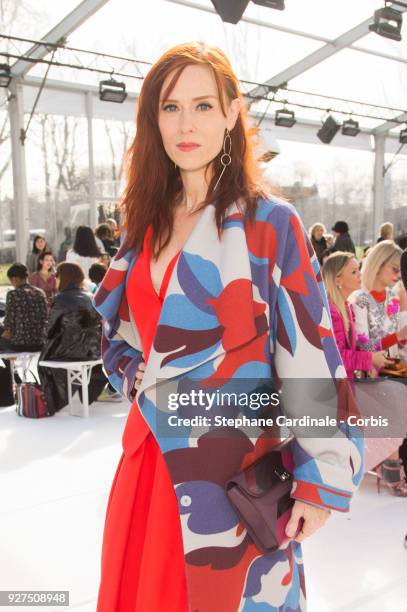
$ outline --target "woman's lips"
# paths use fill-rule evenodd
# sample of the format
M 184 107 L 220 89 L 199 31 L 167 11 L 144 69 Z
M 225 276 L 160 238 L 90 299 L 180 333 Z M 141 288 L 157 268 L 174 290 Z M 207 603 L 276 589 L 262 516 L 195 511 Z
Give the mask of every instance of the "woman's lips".
M 196 143 L 179 143 L 181 144 L 177 144 L 177 148 L 182 151 L 187 152 L 194 150 L 202 146 Z

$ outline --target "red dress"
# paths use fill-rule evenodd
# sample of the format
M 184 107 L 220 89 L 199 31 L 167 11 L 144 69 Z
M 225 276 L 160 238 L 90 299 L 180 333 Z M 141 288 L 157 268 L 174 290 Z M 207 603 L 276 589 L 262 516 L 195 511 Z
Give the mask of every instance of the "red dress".
M 183 547 L 177 500 L 171 480 L 159 446 L 147 426 L 135 401 L 130 409 L 139 415 L 137 422 L 140 427 L 138 433 L 144 432 L 144 438 L 135 454 L 128 457 L 122 454 L 113 482 L 108 502 L 104 532 L 102 555 L 101 580 L 98 599 L 97 612 L 179 612 L 188 612 L 188 606 Z M 141 337 L 144 357 L 147 362 L 168 284 L 177 256 L 169 263 L 158 295 L 153 287 L 150 271 L 150 244 L 151 230 L 146 235 L 142 252 L 138 258 L 130 275 L 126 289 L 128 302 Z

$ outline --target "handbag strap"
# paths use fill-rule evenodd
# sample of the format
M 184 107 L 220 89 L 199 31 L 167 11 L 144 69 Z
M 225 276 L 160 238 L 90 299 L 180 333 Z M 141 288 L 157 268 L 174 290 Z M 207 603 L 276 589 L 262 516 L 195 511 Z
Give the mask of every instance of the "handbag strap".
M 14 372 L 14 380 L 17 385 L 20 385 L 26 383 L 31 381 L 27 381 L 27 375 L 30 374 L 34 380 L 34 384 L 41 386 L 41 383 L 39 379 L 31 369 L 28 368 L 24 370 L 24 380 L 22 380 L 20 376 L 16 370 Z

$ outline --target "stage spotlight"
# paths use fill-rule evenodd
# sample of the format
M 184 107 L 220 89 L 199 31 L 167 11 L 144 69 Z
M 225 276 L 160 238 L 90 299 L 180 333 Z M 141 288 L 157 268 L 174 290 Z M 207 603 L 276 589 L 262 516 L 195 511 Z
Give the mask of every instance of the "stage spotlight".
M 284 0 L 253 0 L 254 4 L 278 10 L 284 10 L 285 8 L 285 4 Z
M 228 23 L 237 24 L 243 16 L 243 14 L 247 7 L 249 0 L 212 0 L 212 4 L 214 5 L 216 11 L 223 21 Z M 285 8 L 284 0 L 253 0 L 253 3 L 268 8 L 280 10 L 284 10 Z
M 7 88 L 9 85 L 11 81 L 11 73 L 10 66 L 7 64 L 0 64 L 0 87 L 3 88 Z
M 296 122 L 295 113 L 284 108 L 283 109 L 277 110 L 275 116 L 275 125 L 290 128 L 294 126 Z
M 404 129 L 400 131 L 399 136 L 399 140 L 400 144 L 407 144 L 407 128 L 404 128 Z
M 343 135 L 355 137 L 356 136 L 360 133 L 359 123 L 358 122 L 351 119 L 348 119 L 343 122 L 342 129 L 341 131 Z
M 329 144 L 333 139 L 336 134 L 340 128 L 340 124 L 336 122 L 334 118 L 330 114 L 324 122 L 323 122 L 322 126 L 317 133 L 318 138 L 325 144 Z
M 111 78 L 112 79 L 101 81 L 99 84 L 99 100 L 106 101 L 118 103 L 123 103 L 127 96 L 125 83 L 116 81 L 115 79 Z
M 395 9 L 386 6 L 386 7 L 376 10 L 374 14 L 374 23 L 369 26 L 369 30 L 374 32 L 383 37 L 397 41 L 401 41 L 402 13 Z
M 231 2 L 228 0 L 212 0 L 212 4 L 214 5 L 216 11 L 223 21 L 228 23 L 237 24 L 240 20 L 250 0 L 234 0 Z

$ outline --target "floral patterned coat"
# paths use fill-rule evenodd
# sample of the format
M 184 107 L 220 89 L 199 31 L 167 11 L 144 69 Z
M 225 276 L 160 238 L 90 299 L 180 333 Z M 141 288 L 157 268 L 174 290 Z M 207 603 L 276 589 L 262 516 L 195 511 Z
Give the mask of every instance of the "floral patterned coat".
M 230 207 L 219 239 L 215 223 L 213 205 L 206 207 L 182 250 L 170 280 L 143 380 L 130 412 L 123 437 L 123 453 L 130 455 L 136 451 L 146 432 L 132 426 L 137 409 L 141 411 L 148 429 L 154 434 L 163 452 L 178 500 L 183 539 L 190 610 L 204 612 L 294 611 L 305 609 L 305 591 L 301 546 L 293 541 L 265 555 L 254 545 L 226 497 L 223 483 L 269 449 L 262 431 L 253 438 L 241 429 L 225 428 L 221 435 L 210 428 L 198 431 L 192 427 L 182 427 L 174 437 L 160 426 L 168 415 L 165 403 L 160 400 L 162 380 L 171 383 L 171 390 L 183 388 L 198 380 L 202 388 L 213 388 L 226 382 L 267 380 L 284 384 L 289 379 L 303 379 L 303 395 L 288 393 L 284 403 L 284 411 L 291 416 L 301 416 L 308 404 L 316 400 L 312 380 L 346 376 L 333 336 L 318 261 L 293 206 L 277 200 L 259 200 L 254 222 L 250 222 L 235 203 Z M 351 497 L 363 474 L 361 439 L 338 426 L 335 438 L 297 437 L 293 444 L 294 482 L 291 497 L 325 508 L 347 512 Z M 95 305 L 104 320 L 103 356 L 106 371 L 113 385 L 130 399 L 138 365 L 142 359 L 140 336 L 130 313 L 125 291 L 126 279 L 136 259 L 135 253 L 122 245 L 95 297 Z

